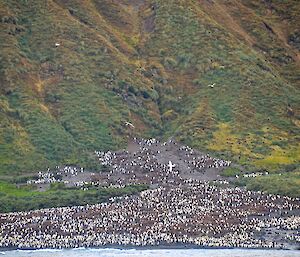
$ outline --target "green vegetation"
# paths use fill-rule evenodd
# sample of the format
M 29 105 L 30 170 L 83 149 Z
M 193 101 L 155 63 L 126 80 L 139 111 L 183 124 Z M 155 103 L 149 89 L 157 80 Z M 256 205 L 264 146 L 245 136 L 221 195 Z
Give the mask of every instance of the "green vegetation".
M 238 181 L 237 184 L 238 185 L 246 186 L 248 190 L 253 190 L 257 191 L 258 190 L 266 192 L 272 194 L 280 194 L 289 196 L 294 197 L 300 197 L 300 172 L 290 172 L 283 174 L 274 174 L 267 176 L 263 176 L 252 178 L 243 178 Z
M 137 7 L 137 1 L 70 1 L 2 0 L 0 7 L 0 176 L 15 177 L 57 165 L 69 164 L 83 166 L 90 170 L 100 170 L 92 154 L 94 150 L 119 149 L 125 147 L 129 138 L 136 136 L 159 136 L 163 138 L 173 137 L 193 147 L 228 158 L 242 165 L 249 165 L 275 172 L 300 162 L 299 136 L 300 132 L 299 51 L 298 32 L 300 1 L 275 1 L 237 0 L 233 5 L 215 1 L 211 4 L 194 0 L 181 1 L 165 0 L 147 0 Z M 125 125 L 127 121 L 133 124 L 134 128 Z M 231 169 L 224 174 L 235 174 Z
M 141 185 L 133 185 L 122 188 L 90 188 L 89 190 L 85 191 L 73 188 L 65 188 L 63 184 L 53 184 L 49 190 L 42 192 L 35 191 L 32 187 L 25 186 L 18 188 L 12 184 L 0 182 L 0 212 L 26 211 L 31 210 L 44 208 L 68 206 L 91 204 L 101 203 L 108 200 L 109 198 L 118 196 L 135 194 L 143 190 L 147 189 L 147 186 Z
M 237 175 L 241 175 L 242 173 L 241 169 L 234 167 L 227 167 L 229 168 L 225 168 L 221 175 L 225 177 L 233 177 Z

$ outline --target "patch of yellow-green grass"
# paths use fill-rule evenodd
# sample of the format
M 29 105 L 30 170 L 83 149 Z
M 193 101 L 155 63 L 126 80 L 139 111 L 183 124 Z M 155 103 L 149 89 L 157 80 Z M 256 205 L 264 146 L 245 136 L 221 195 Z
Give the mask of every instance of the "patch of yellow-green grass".
M 4 193 L 11 196 L 19 197 L 30 196 L 35 195 L 40 193 L 33 191 L 27 187 L 19 188 L 16 186 L 12 184 L 5 182 L 1 182 L 0 180 L 0 192 Z
M 140 35 L 139 34 L 129 37 L 124 35 L 125 40 L 129 45 L 133 47 L 137 47 L 139 45 L 140 41 Z
M 289 134 L 281 130 L 279 130 L 274 127 L 262 127 L 263 137 L 263 144 L 269 147 L 270 151 L 260 159 L 254 162 L 255 166 L 263 168 L 274 169 L 278 169 L 279 166 L 294 164 L 300 163 L 300 146 L 291 139 Z
M 300 172 L 288 172 L 290 173 L 282 174 L 275 174 L 267 176 L 263 176 L 249 179 L 246 181 L 246 185 L 247 189 L 252 190 L 258 190 L 273 194 L 278 194 L 287 195 L 293 197 L 300 197 Z
M 255 162 L 256 165 L 262 167 L 276 168 L 279 165 L 284 165 L 295 164 L 300 162 L 300 146 L 292 147 L 288 149 L 284 149 L 279 147 L 280 146 L 272 146 L 272 151 L 269 155 L 262 159 Z
M 237 175 L 240 175 L 242 173 L 241 169 L 234 167 L 229 167 L 225 169 L 224 169 L 222 173 L 221 172 L 221 176 L 228 177 L 233 177 Z
M 258 168 L 264 168 L 270 170 L 276 170 L 285 165 L 295 164 L 300 162 L 300 147 L 290 142 L 288 134 L 275 128 L 267 127 L 262 128 L 262 130 L 257 132 L 257 134 L 251 133 L 244 134 L 234 132 L 234 128 L 228 123 L 219 123 L 218 128 L 213 134 L 213 138 L 208 145 L 208 149 L 217 152 L 229 152 L 239 157 L 238 161 L 242 163 L 246 162 L 251 163 Z
M 229 151 L 233 153 L 234 155 L 245 156 L 252 158 L 257 158 L 261 157 L 261 154 L 252 152 L 251 150 L 251 146 L 254 140 L 255 140 L 255 136 L 251 134 L 249 134 L 245 136 L 238 135 L 234 133 L 233 128 L 227 123 L 220 123 L 217 130 L 213 133 L 213 138 L 211 142 L 209 143 L 208 148 L 209 150 L 218 151 Z
M 239 138 L 235 135 L 233 133 L 229 124 L 225 123 L 220 123 L 217 130 L 213 133 L 213 139 L 211 143 L 208 145 L 209 149 L 216 151 L 220 151 L 225 150 L 232 147 L 238 139 Z

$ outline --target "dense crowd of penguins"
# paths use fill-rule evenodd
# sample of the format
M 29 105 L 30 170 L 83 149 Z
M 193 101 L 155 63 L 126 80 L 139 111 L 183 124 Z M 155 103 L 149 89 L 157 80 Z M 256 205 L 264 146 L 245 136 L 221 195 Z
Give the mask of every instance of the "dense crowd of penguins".
M 155 139 L 136 139 L 135 137 L 134 142 L 138 147 L 134 153 L 125 150 L 113 152 L 109 151 L 105 152 L 101 151 L 94 151 L 102 167 L 108 167 L 108 170 L 100 173 L 92 173 L 86 176 L 84 181 L 83 176 L 77 176 L 85 171 L 84 169 L 72 166 L 58 166 L 53 170 L 48 169 L 47 171 L 39 172 L 36 179 L 27 180 L 27 184 L 50 184 L 60 182 L 70 186 L 80 187 L 87 190 L 89 185 L 95 186 L 114 187 L 129 185 L 127 184 L 167 185 L 171 183 L 179 184 L 182 178 L 179 174 L 183 172 L 189 175 L 200 173 L 204 173 L 210 168 L 221 169 L 230 166 L 231 162 L 211 157 L 207 154 L 202 154 L 187 146 L 182 146 L 172 140 L 162 143 Z M 183 166 L 173 163 L 171 168 L 165 156 L 176 148 L 175 154 L 183 164 Z M 80 177 L 80 179 L 75 178 Z
M 142 140 L 134 139 L 139 148 L 133 153 L 127 150 L 115 152 L 108 151 L 108 152 L 97 151 L 95 152 L 100 162 L 104 166 L 112 167 L 107 173 L 103 172 L 99 174 L 95 175 L 94 182 L 104 185 L 113 185 L 118 184 L 122 185 L 127 184 L 134 184 L 139 183 L 151 185 L 156 184 L 163 185 L 176 184 L 181 183 L 182 178 L 180 173 L 185 173 L 189 175 L 196 173 L 203 173 L 211 168 L 220 169 L 230 166 L 231 162 L 212 157 L 207 154 L 202 154 L 187 146 L 182 146 L 172 140 L 162 143 L 155 139 L 140 139 Z M 165 158 L 168 156 L 168 152 L 174 151 L 176 148 L 176 157 L 183 163 L 182 167 L 174 161 L 174 163 L 170 162 Z
M 51 171 L 48 167 L 47 171 L 41 172 L 43 171 L 39 171 L 37 175 L 37 178 L 28 180 L 26 184 L 49 184 L 62 182 L 66 184 L 68 184 L 68 180 L 64 179 L 63 178 L 63 177 L 68 176 L 76 177 L 79 173 L 83 173 L 85 169 L 72 166 L 64 166 L 62 167 L 56 166 L 54 171 Z
M 185 179 L 180 176 L 180 164 L 167 163 L 160 160 L 160 151 L 168 151 L 168 146 L 177 145 L 172 141 L 161 143 L 154 139 L 148 140 L 135 140 L 139 148 L 133 152 L 126 151 L 112 152 L 96 152 L 102 165 L 110 168 L 106 171 L 94 176 L 92 184 L 102 186 L 122 186 L 128 184 L 144 183 L 150 185 L 156 185 L 136 195 L 111 198 L 109 202 L 92 205 L 55 208 L 24 212 L 0 214 L 0 247 L 35 248 L 61 248 L 114 246 L 118 245 L 129 246 L 186 245 L 195 245 L 207 247 L 281 248 L 286 248 L 288 244 L 300 245 L 300 203 L 299 199 L 267 194 L 229 186 L 227 181 L 200 181 L 196 179 Z M 188 164 L 187 173 L 204 172 L 211 168 L 220 168 L 230 166 L 230 162 L 203 155 L 186 146 L 178 146 L 178 155 L 183 163 Z M 275 238 L 268 235 L 270 230 L 277 234 Z
M 222 188 L 207 182 L 198 182 L 190 180 L 185 180 L 180 187 L 160 187 L 142 192 L 136 196 L 129 196 L 118 198 L 113 198 L 107 203 L 92 205 L 47 209 L 35 211 L 3 214 L 0 215 L 0 247 L 39 248 L 92 247 L 103 246 L 124 245 L 141 246 L 179 244 L 191 244 L 212 247 L 244 247 L 254 248 L 259 247 L 263 248 L 284 247 L 284 240 L 292 240 L 296 243 L 300 243 L 299 233 L 300 223 L 299 215 L 293 215 L 299 208 L 299 199 L 264 194 L 259 192 L 252 192 L 237 188 Z M 279 242 L 268 240 L 259 236 L 265 228 L 272 227 L 290 232 L 287 237 Z

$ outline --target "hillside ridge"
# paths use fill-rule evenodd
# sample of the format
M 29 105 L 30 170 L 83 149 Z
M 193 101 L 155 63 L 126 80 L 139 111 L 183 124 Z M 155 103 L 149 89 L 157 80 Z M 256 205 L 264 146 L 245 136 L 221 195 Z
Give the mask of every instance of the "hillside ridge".
M 299 169 L 300 157 L 300 100 L 300 32 L 297 26 L 300 21 L 300 3 L 296 1 L 260 1 L 232 0 L 228 1 L 196 0 L 181 1 L 169 0 L 131 0 L 119 1 L 97 0 L 76 1 L 60 0 L 35 1 L 31 0 L 13 1 L 2 0 L 0 4 L 0 85 L 0 118 L 1 122 L 0 139 L 0 178 L 29 173 L 47 167 L 66 164 L 82 166 L 92 170 L 98 168 L 93 153 L 95 149 L 107 150 L 124 148 L 132 137 L 172 137 L 193 147 L 215 155 L 225 157 L 241 164 L 274 171 Z

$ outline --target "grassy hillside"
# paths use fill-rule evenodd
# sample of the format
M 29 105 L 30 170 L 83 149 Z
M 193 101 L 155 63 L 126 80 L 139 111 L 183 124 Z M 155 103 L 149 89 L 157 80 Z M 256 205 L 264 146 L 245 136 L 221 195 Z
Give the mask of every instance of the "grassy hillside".
M 97 0 L 46 0 L 1 0 L 0 8 L 0 173 L 2 177 L 33 172 L 38 169 L 59 164 L 77 164 L 93 169 L 96 165 L 91 153 L 95 150 L 117 149 L 125 146 L 129 138 L 136 135 L 169 137 L 173 136 L 190 145 L 236 161 L 240 163 L 276 171 L 300 162 L 300 90 L 300 32 L 297 25 L 300 21 L 300 1 L 255 1 L 237 0 L 227 1 L 131 0 L 119 1 Z M 126 122 L 131 122 L 135 127 L 128 126 Z
M 256 49 L 262 45 L 264 39 L 269 45 L 270 51 L 280 43 L 275 39 L 268 39 L 263 27 L 256 38 L 245 30 L 241 21 L 231 13 L 230 7 L 226 7 L 218 4 L 204 4 L 204 8 L 199 4 L 188 1 L 180 5 L 176 2 L 168 3 L 162 0 L 156 22 L 162 28 L 154 35 L 147 45 L 151 56 L 157 56 L 159 51 L 164 54 L 160 57 L 156 57 L 161 63 L 165 62 L 165 67 L 168 71 L 171 85 L 174 89 L 174 97 L 180 98 L 181 107 L 173 102 L 164 101 L 165 112 L 172 113 L 175 118 L 164 125 L 169 136 L 174 134 L 182 140 L 194 146 L 217 152 L 226 152 L 239 162 L 246 163 L 252 162 L 259 166 L 276 167 L 282 164 L 289 164 L 297 162 L 300 155 L 299 136 L 299 81 L 293 80 L 283 76 L 284 65 L 294 65 L 299 72 L 299 61 L 291 59 L 287 64 L 280 59 L 273 60 Z M 232 15 L 228 22 L 239 22 L 239 27 L 247 36 L 240 39 L 229 29 L 231 25 L 212 19 L 220 12 L 227 12 L 222 15 Z M 246 41 L 249 36 L 259 46 L 251 45 Z M 250 20 L 255 19 L 259 22 L 263 22 L 260 16 L 254 14 Z M 287 108 L 292 108 L 294 113 L 289 116 Z M 282 51 L 289 53 L 288 48 Z

